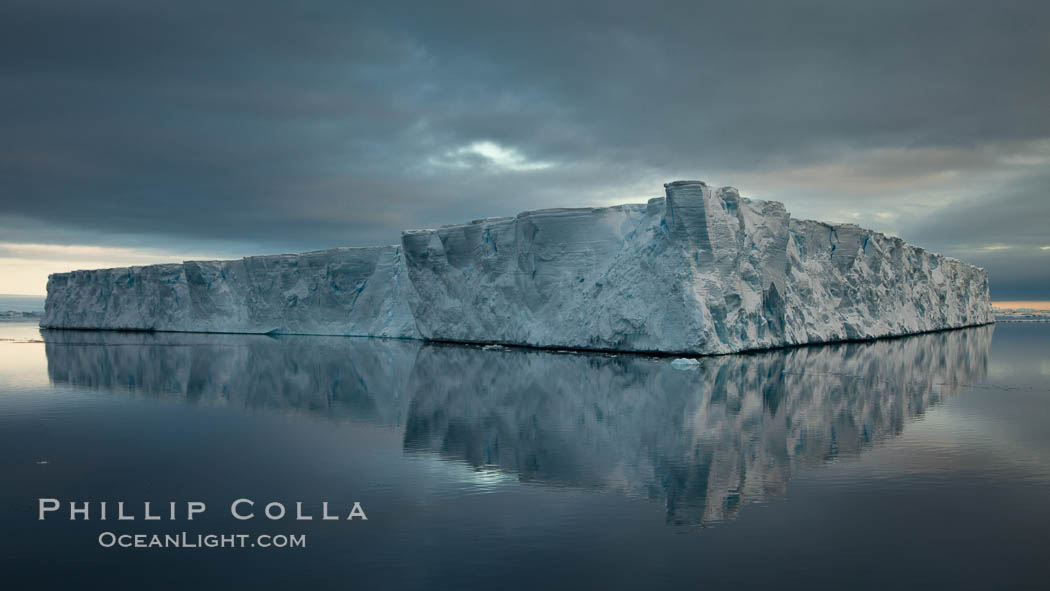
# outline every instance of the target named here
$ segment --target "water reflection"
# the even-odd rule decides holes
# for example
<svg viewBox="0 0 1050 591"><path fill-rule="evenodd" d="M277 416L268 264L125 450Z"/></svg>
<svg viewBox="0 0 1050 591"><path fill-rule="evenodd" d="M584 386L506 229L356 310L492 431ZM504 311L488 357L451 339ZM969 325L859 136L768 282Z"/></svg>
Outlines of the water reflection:
<svg viewBox="0 0 1050 591"><path fill-rule="evenodd" d="M843 344L699 359L699 365L688 371L673 367L670 359L468 347L367 339L45 331L49 375L53 383L158 396L178 396L189 402L301 411L404 427L403 451L468 465L475 470L516 474L520 480L545 485L611 490L664 503L669 524L706 524L735 516L745 504L781 495L792 473L800 467L854 454L902 432L906 423L963 386L985 378L993 326L987 326L863 344Z"/></svg>
<svg viewBox="0 0 1050 591"><path fill-rule="evenodd" d="M303 412L394 425L403 424L408 401L404 391L420 342L411 341L322 337L164 333L43 330L50 382L90 389L124 391L138 395L182 399L189 403L234 406L251 410L272 409Z"/></svg>

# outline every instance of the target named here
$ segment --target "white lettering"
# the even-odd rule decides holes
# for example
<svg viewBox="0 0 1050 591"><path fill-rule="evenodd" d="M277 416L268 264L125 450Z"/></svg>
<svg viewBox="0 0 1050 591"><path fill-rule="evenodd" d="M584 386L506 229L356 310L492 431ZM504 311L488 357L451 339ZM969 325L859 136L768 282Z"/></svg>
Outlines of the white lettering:
<svg viewBox="0 0 1050 591"><path fill-rule="evenodd" d="M60 508L60 502L56 499L48 498L46 499L42 498L38 500L38 520L45 520L45 513L56 511Z"/></svg>
<svg viewBox="0 0 1050 591"><path fill-rule="evenodd" d="M266 506L264 511L267 517L272 520L278 520L283 518L285 514L285 507L281 503L277 502L271 502ZM271 507L275 507L279 508L280 512L277 516L271 514Z"/></svg>
<svg viewBox="0 0 1050 591"><path fill-rule="evenodd" d="M70 503L70 520L76 520L78 514L83 516L84 520L89 520L89 502L85 501L83 503L83 508L76 508L77 503L75 501Z"/></svg>
<svg viewBox="0 0 1050 591"><path fill-rule="evenodd" d="M193 515L203 513L206 509L205 503L201 502L189 502L188 505L187 516L188 514L188 520L193 520Z"/></svg>
<svg viewBox="0 0 1050 591"><path fill-rule="evenodd" d="M363 519L363 520L367 520L367 517L361 506L360 502L355 502L352 509L350 514L347 518L347 520L351 520L355 517L359 517Z"/></svg>
<svg viewBox="0 0 1050 591"><path fill-rule="evenodd" d="M231 513L236 519L241 520L246 520L254 518L254 513L249 513L245 515L240 514L237 509L238 505L242 504L246 504L250 506L254 506L254 502L249 499L243 498L235 500L231 506Z"/></svg>
<svg viewBox="0 0 1050 591"><path fill-rule="evenodd" d="M322 511L323 515L322 520L338 520L340 517L329 515L328 510L328 502L322 502Z"/></svg>

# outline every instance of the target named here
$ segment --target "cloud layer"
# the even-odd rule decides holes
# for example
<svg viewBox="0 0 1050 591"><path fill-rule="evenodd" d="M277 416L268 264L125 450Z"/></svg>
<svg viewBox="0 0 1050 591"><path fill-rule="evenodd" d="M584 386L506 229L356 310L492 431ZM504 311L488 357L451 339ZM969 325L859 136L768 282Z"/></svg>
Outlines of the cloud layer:
<svg viewBox="0 0 1050 591"><path fill-rule="evenodd" d="M160 3L111 1L99 3L14 1L0 7L1 96L0 225L3 241L165 249L169 252L213 252L220 256L396 242L402 228L425 227L536 208L634 201L660 193L662 181L692 177L737 186L748 196L784 200L794 215L858 222L990 267L995 298L1036 298L1050 295L1047 170L1050 159L1050 37L1045 34L1047 3L919 2L848 3L838 2L631 3L336 2L297 7L282 2Z"/></svg>

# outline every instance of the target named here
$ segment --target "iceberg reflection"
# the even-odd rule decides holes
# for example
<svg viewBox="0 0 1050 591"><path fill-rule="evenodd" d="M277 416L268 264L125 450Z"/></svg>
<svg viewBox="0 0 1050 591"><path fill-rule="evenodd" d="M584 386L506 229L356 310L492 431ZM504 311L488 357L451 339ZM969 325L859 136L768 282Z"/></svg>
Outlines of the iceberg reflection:
<svg viewBox="0 0 1050 591"><path fill-rule="evenodd" d="M907 422L965 385L981 381L986 374L993 325L889 340L817 346L740 355L700 358L698 366L674 367L671 359L631 355L569 354L523 349L485 350L475 347L390 340L317 337L44 331L50 380L55 384L183 398L188 402L292 410L403 427L404 453L430 456L480 469L515 474L520 480L545 485L611 490L664 503L669 524L705 524L734 517L743 505L781 495L792 473L801 467L855 454L901 432Z"/></svg>
<svg viewBox="0 0 1050 591"><path fill-rule="evenodd" d="M791 349L754 354L701 358L695 371L676 370L670 359L629 356L561 355L535 351L480 352L460 347L424 347L417 358L409 388L413 393L405 435L406 451L434 453L475 466L514 472L525 481L616 490L665 502L670 524L702 524L733 517L744 504L780 495L796 468L854 454L900 432L909 418L916 417L962 386L985 378L993 326L987 326L898 339Z"/></svg>
<svg viewBox="0 0 1050 591"><path fill-rule="evenodd" d="M251 410L271 409L312 413L392 425L403 424L406 406L405 385L421 342L359 338L182 333L43 330L50 381L55 384L67 384L87 389L123 391L144 396L185 399L189 403L240 407Z"/></svg>

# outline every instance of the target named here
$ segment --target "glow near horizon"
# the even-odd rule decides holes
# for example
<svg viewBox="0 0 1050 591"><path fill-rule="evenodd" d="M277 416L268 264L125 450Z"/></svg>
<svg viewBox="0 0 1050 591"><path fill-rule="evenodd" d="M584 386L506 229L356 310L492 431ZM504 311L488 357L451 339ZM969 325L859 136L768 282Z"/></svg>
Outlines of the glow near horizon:
<svg viewBox="0 0 1050 591"><path fill-rule="evenodd" d="M42 296L46 294L47 276L52 273L68 272L73 270L135 266L221 258L212 255L186 252L181 253L147 249L90 245L67 245L0 242L0 294Z"/></svg>

